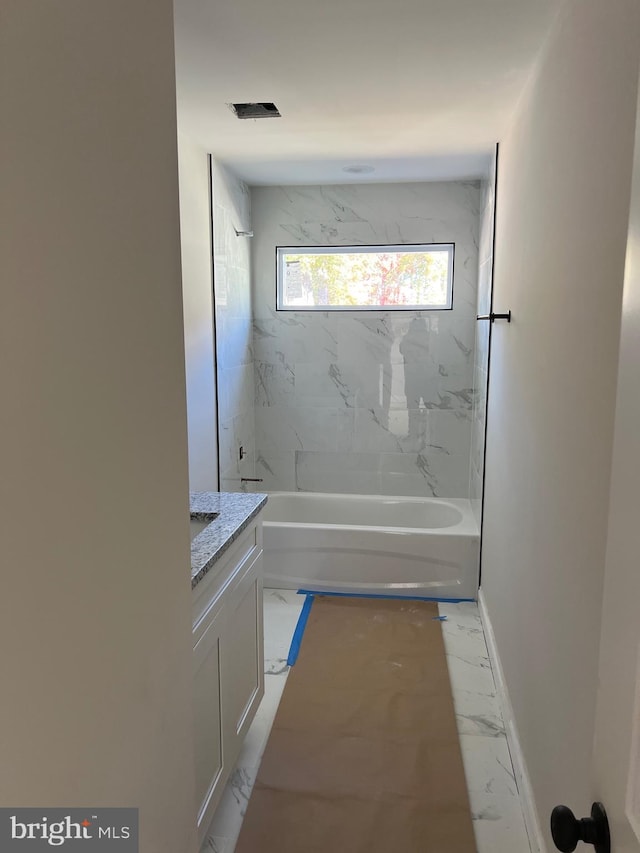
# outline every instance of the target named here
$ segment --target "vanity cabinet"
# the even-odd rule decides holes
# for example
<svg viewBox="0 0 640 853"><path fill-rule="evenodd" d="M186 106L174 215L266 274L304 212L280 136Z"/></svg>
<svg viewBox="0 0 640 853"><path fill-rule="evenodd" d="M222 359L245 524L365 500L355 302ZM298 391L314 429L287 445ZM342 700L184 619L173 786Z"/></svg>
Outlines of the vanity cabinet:
<svg viewBox="0 0 640 853"><path fill-rule="evenodd" d="M193 600L195 766L199 838L202 842L230 774L238 758L244 738L264 693L263 611L262 606L262 532L259 516L241 535L195 588Z"/></svg>
<svg viewBox="0 0 640 853"><path fill-rule="evenodd" d="M198 820L200 828L200 812L206 809L211 799L215 796L223 774L223 748L220 664L224 630L224 615L220 606L215 614L211 614L205 632L194 648L194 732L196 795L199 808Z"/></svg>
<svg viewBox="0 0 640 853"><path fill-rule="evenodd" d="M237 578L229 592L229 599L227 605L228 624L226 636L221 651L221 679L223 702L224 739L228 758L232 767L236 763L245 736L264 693L263 615L262 596L262 556L261 551Z"/></svg>

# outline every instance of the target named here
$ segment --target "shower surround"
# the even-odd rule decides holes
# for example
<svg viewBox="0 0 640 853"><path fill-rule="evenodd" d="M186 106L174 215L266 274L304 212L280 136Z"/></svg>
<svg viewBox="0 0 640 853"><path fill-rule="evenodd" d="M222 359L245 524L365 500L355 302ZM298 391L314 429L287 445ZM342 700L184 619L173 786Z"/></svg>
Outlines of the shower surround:
<svg viewBox="0 0 640 853"><path fill-rule="evenodd" d="M258 187L252 189L253 347L255 379L256 472L265 490L302 491L468 498L472 426L475 323L477 302L479 182L434 183L293 187ZM275 246L403 244L455 242L453 311L303 312L276 312Z"/></svg>
<svg viewBox="0 0 640 853"><path fill-rule="evenodd" d="M250 193L247 185L217 162L212 160L214 279L217 363L220 488L224 491L240 491L243 487L241 477L254 477L255 454L254 373L252 354L252 321L251 298L250 238L236 235L236 231L249 231L251 227ZM244 448L242 461L239 452L240 447Z"/></svg>
<svg viewBox="0 0 640 853"><path fill-rule="evenodd" d="M484 471L484 464L489 355L491 327L488 321L477 322L476 329L474 363L474 404L472 414L472 425L469 494L475 518L479 528L481 524ZM488 177L481 182L481 204L479 236L478 273L478 294L477 309L479 315L488 315L492 308L493 246L494 238L495 200L495 187L497 160L495 154L492 159Z"/></svg>

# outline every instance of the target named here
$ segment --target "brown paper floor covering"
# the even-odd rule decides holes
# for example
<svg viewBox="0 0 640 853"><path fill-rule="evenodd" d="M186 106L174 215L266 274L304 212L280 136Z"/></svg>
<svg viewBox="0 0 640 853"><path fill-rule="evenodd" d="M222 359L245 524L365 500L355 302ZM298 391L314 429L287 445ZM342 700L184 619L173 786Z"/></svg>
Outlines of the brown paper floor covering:
<svg viewBox="0 0 640 853"><path fill-rule="evenodd" d="M314 600L296 665L291 670L260 767L237 844L235 853L475 853L476 849L440 622L436 603L418 601L317 596Z"/></svg>

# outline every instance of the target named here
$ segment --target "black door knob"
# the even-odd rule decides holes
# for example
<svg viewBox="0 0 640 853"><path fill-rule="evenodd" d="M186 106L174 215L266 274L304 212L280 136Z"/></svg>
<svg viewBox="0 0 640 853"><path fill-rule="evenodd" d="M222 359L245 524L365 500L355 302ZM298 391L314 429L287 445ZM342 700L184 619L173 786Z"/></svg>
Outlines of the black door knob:
<svg viewBox="0 0 640 853"><path fill-rule="evenodd" d="M598 802L592 804L591 817L587 818L577 819L569 807L562 805L556 806L553 810L551 816L551 832L556 848L564 853L573 853L579 841L594 845L596 853L611 853L609 826L604 806Z"/></svg>

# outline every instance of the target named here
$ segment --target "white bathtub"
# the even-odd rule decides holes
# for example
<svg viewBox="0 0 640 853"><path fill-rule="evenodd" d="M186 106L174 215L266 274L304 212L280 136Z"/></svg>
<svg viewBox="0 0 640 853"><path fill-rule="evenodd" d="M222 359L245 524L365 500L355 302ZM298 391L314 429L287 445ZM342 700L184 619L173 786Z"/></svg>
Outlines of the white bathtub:
<svg viewBox="0 0 640 853"><path fill-rule="evenodd" d="M475 599L477 594L479 558L479 537L478 528L468 500L331 494L275 492L271 494L264 510L264 586L340 592Z"/></svg>

